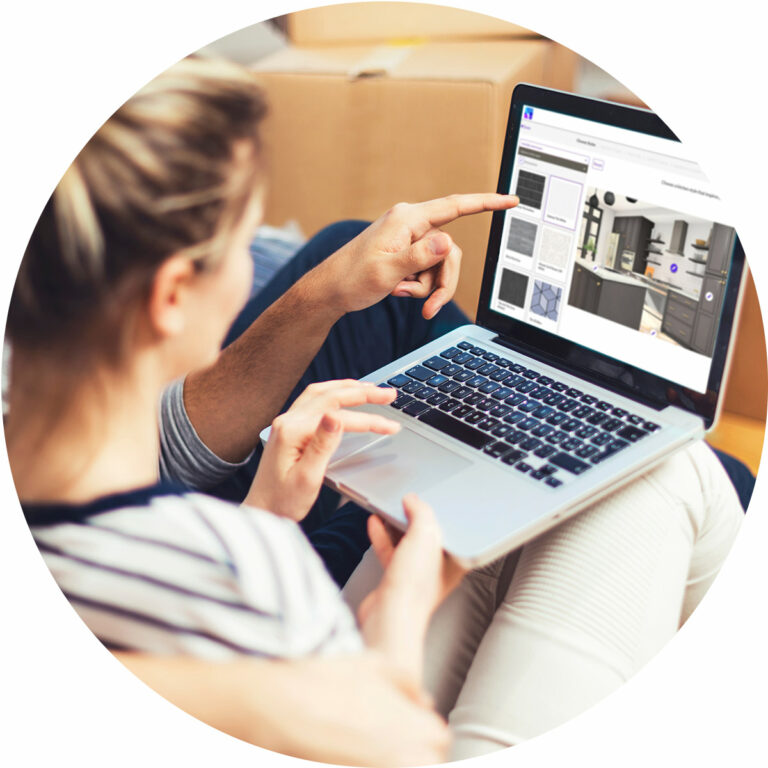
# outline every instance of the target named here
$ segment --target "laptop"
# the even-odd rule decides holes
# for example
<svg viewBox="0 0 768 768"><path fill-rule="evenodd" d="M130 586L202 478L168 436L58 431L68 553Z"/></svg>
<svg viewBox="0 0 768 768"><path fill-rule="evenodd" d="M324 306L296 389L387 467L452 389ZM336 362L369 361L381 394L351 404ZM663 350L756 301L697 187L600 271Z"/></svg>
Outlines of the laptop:
<svg viewBox="0 0 768 768"><path fill-rule="evenodd" d="M744 268L744 254L734 229L721 221L721 204L703 173L668 127L650 111L522 84L513 92L497 192L517 194L520 206L493 216L475 325L461 327L364 378L399 392L391 406L365 406L401 422L403 429L394 436L346 435L327 472L327 484L402 529L406 526L401 499L413 491L432 506L441 525L445 549L466 566L480 566L521 545L642 474L669 455L701 438L717 417Z"/></svg>

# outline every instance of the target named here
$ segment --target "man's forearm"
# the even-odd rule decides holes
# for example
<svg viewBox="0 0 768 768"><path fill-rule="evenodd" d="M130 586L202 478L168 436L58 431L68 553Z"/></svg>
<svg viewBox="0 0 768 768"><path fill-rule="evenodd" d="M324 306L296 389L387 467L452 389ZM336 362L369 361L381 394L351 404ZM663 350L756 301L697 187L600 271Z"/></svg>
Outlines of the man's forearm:
<svg viewBox="0 0 768 768"><path fill-rule="evenodd" d="M515 196L492 194L457 195L414 205L396 205L305 276L253 323L240 339L228 347L211 368L187 377L183 401L192 425L203 442L220 458L234 463L243 459L256 445L259 432L274 418L339 317L344 313L365 309L391 294L427 299L421 313L430 320L455 292L461 252L448 235L435 229L465 215L514 207L518 201Z"/></svg>
<svg viewBox="0 0 768 768"><path fill-rule="evenodd" d="M258 440L259 433L277 414L342 313L328 295L322 263L296 283L279 299L260 315L241 337L226 348L211 368L188 375L185 383L184 403L191 422L202 441L219 457L230 462L240 461L252 451Z"/></svg>

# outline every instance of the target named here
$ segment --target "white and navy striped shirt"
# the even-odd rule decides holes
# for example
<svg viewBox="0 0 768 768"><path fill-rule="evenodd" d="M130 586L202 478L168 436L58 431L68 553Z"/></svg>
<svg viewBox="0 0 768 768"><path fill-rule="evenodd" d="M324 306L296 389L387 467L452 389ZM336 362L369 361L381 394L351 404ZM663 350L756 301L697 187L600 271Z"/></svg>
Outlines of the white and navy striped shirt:
<svg viewBox="0 0 768 768"><path fill-rule="evenodd" d="M107 646L156 653L182 653L220 660L236 653L278 658L357 651L363 646L354 618L321 561L296 523L261 510L239 507L187 489L183 486L207 487L219 481L239 465L228 464L211 452L195 433L184 408L181 382L175 384L164 394L160 413L163 484L105 497L84 505L22 505L32 533L54 578L86 624ZM168 479L185 484L172 486Z"/></svg>
<svg viewBox="0 0 768 768"><path fill-rule="evenodd" d="M295 523L260 510L244 508L171 486L161 485L102 498L85 505L23 505L36 542L57 583L87 625L107 646L158 653L183 653L211 659L223 659L235 653L277 658L289 658L360 650L362 643L353 617L321 561Z"/></svg>

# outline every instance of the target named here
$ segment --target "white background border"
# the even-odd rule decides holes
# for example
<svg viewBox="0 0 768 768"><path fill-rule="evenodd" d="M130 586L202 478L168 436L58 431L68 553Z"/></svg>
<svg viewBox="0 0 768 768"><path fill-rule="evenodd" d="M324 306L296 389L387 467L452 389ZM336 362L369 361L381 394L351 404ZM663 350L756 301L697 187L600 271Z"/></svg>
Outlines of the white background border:
<svg viewBox="0 0 768 768"><path fill-rule="evenodd" d="M178 0L134 0L123 3L87 0L5 3L1 27L2 117L0 121L0 204L3 250L0 298L3 321L20 256L42 206L67 165L98 125L138 87L178 58L240 27L312 3L229 0L201 3ZM41 562L21 517L4 455L0 460L3 506L0 522L0 763L11 766L42 765L119 766L139 763L201 765L298 764L295 760L257 750L199 724L144 687L111 658L76 618ZM737 0L726 3L594 0L584 3L548 0L519 4L474 0L470 9L500 16L552 37L603 67L653 107L682 139L696 148L699 162L720 192L743 241L765 303L767 281L764 187L766 177L765 40L757 3ZM768 664L765 489L760 481L742 532L723 572L690 622L658 657L620 691L575 721L514 750L476 762L483 765L543 766L563 762L594 765L766 765ZM469 2L445 3L469 8Z"/></svg>

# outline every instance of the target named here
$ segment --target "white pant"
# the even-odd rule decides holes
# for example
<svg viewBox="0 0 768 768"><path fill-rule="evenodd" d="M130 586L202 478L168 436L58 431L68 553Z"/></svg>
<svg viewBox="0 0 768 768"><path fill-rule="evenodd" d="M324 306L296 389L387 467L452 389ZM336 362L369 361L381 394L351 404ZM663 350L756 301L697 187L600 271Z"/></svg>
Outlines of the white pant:
<svg viewBox="0 0 768 768"><path fill-rule="evenodd" d="M617 688L660 650L692 612L712 582L730 548L743 515L735 491L714 454L702 443L674 455L649 473L517 551L469 574L433 617L427 637L425 657L425 683L441 713L448 717L454 736L453 758L462 760L529 739L577 715ZM378 582L382 572L372 551L368 551L343 592L353 609Z"/></svg>

